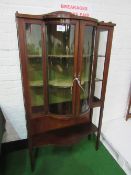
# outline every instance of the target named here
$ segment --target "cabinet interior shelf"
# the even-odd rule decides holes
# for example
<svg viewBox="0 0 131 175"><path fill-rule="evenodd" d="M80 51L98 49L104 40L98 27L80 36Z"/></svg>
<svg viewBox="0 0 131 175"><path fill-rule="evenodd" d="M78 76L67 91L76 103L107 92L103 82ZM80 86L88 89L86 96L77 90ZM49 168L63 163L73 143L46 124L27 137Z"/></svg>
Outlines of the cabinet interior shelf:
<svg viewBox="0 0 131 175"><path fill-rule="evenodd" d="M73 58L75 56L73 55L48 55L49 58ZM93 56L91 55L83 55L84 58Z"/></svg>
<svg viewBox="0 0 131 175"><path fill-rule="evenodd" d="M36 58L42 58L42 55L28 55L28 58L33 58L31 59Z"/></svg>
<svg viewBox="0 0 131 175"><path fill-rule="evenodd" d="M73 58L75 56L73 55L48 55L49 58Z"/></svg>
<svg viewBox="0 0 131 175"><path fill-rule="evenodd" d="M68 79L70 80L66 79L68 80L55 79L57 80L50 80L48 83L49 86L52 86L60 88L68 88L73 86L73 80ZM31 81L30 84L31 87L42 87L43 85L43 81L42 80L39 80L35 81ZM84 79L82 80L81 81L81 85L85 85L83 84L89 81L85 79Z"/></svg>
<svg viewBox="0 0 131 175"><path fill-rule="evenodd" d="M73 55L48 55L48 58L72 58L75 56ZM37 58L42 58L42 55L28 55L28 58L32 58L30 59ZM84 58L90 57L93 55L83 55ZM100 57L106 57L104 56L97 56Z"/></svg>
<svg viewBox="0 0 131 175"><path fill-rule="evenodd" d="M49 104L55 104L62 103L71 102L72 100L72 96L69 96L71 97L66 99L58 96L52 95L52 99L51 97ZM38 97L37 100L38 101L34 101L36 102L31 105L35 107L36 106L37 107L45 105L44 104L42 97ZM81 100L86 98L84 97L80 98Z"/></svg>
<svg viewBox="0 0 131 175"><path fill-rule="evenodd" d="M69 96L71 97L66 99L58 96L52 95L52 99L51 97L49 104L55 104L60 103L71 102L72 100L72 96ZM93 98L92 107L100 107L102 103L102 101L96 97L94 96ZM41 96L39 96L38 98L37 96L37 101L34 102L36 103L31 104L35 107L44 106L43 100ZM82 97L80 98L81 100L87 98L87 97L80 96Z"/></svg>
<svg viewBox="0 0 131 175"><path fill-rule="evenodd" d="M35 81L31 81L30 84L31 87L43 87L43 81L41 80L37 80Z"/></svg>
<svg viewBox="0 0 131 175"><path fill-rule="evenodd" d="M71 80L65 80L67 81L63 80L55 79L57 80L50 80L48 83L48 85L53 86L59 88L68 88L73 86L73 81Z"/></svg>

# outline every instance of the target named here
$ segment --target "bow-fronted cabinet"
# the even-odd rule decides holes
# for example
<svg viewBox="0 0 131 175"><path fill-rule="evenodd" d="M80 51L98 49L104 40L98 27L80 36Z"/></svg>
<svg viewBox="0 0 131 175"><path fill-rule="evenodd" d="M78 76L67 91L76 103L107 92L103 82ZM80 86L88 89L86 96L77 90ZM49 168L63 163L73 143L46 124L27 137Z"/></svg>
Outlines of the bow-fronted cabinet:
<svg viewBox="0 0 131 175"><path fill-rule="evenodd" d="M97 136L96 141L96 146L98 149L101 128L105 96L108 72L112 41L113 31L115 24L111 23L99 22L95 19L88 17L80 17L68 12L55 12L43 15L33 15L21 14L17 12L16 15L17 22L21 68L23 87L24 100L26 115L29 146L30 153L33 167L33 156L32 149L46 144L65 145L70 145L75 143L86 136L96 132ZM100 107L100 113L98 126L95 126L92 122L93 108Z"/></svg>

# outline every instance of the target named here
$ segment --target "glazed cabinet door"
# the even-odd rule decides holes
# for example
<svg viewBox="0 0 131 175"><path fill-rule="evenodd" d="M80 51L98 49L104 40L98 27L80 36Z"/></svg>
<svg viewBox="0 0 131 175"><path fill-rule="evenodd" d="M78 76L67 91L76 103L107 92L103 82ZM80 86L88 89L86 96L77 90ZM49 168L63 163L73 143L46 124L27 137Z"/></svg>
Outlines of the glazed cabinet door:
<svg viewBox="0 0 131 175"><path fill-rule="evenodd" d="M20 54L22 71L22 75L24 90L25 102L25 106L28 114L32 114L43 113L44 111L44 82L43 73L44 69L43 60L44 55L43 34L43 30L44 26L43 22L42 22L38 20L33 20L19 19L18 24L19 30L19 40Z"/></svg>
<svg viewBox="0 0 131 175"><path fill-rule="evenodd" d="M90 94L91 76L92 68L94 49L94 45L95 35L96 29L95 24L92 24L87 22L81 21L80 24L80 39L79 46L78 63L78 79L77 84L78 94L78 98L77 103L78 101L77 108L77 114L78 116L84 113L85 113L89 112L90 106Z"/></svg>
<svg viewBox="0 0 131 175"><path fill-rule="evenodd" d="M61 116L65 116L70 117L75 115L75 82L73 81L75 76L76 76L76 65L77 58L78 34L78 22L65 19L65 20L54 21L50 21L46 23L46 37L47 49L46 47L47 54L46 52L47 60L47 71L48 77L47 75L48 96L48 112L51 114Z"/></svg>

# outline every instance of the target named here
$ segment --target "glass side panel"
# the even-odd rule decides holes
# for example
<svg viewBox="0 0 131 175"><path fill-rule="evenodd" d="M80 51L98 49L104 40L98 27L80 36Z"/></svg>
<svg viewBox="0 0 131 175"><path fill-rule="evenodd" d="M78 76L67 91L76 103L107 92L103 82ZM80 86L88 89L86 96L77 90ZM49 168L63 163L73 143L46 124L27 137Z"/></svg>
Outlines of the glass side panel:
<svg viewBox="0 0 131 175"><path fill-rule="evenodd" d="M47 40L48 46L47 51L48 57L47 55L48 69L48 86L49 106L49 110L51 113L60 114L71 114L72 112L72 95L73 75L74 54L74 36L75 26L73 25L64 24L60 25L54 24L47 24L47 29L46 27L47 35Z"/></svg>
<svg viewBox="0 0 131 175"><path fill-rule="evenodd" d="M98 51L97 64L96 70L95 83L95 88L94 95L97 99L101 99L102 83L103 79L104 67L105 61L106 51L107 41L108 35L108 31L106 30L100 30L99 33Z"/></svg>
<svg viewBox="0 0 131 175"><path fill-rule="evenodd" d="M95 32L94 28L91 26L85 26L84 35L83 51L82 62L82 66L81 79L81 83L82 89L81 87L80 102L80 112L82 113L87 111L89 106L88 105L89 90L90 84L91 70L93 55L94 36L94 32Z"/></svg>
<svg viewBox="0 0 131 175"><path fill-rule="evenodd" d="M98 51L98 55L99 57L103 57L104 56L105 58L106 50L107 41L108 31L106 30L100 30L99 34L99 38Z"/></svg>
<svg viewBox="0 0 131 175"><path fill-rule="evenodd" d="M26 33L26 37L27 55L27 60L28 66L27 64L28 72L28 77L29 81L31 102L32 112L34 113L43 111L44 109L43 105L44 105L43 87L43 83L42 62L42 58L41 35L41 25L37 24L32 24L26 23L25 27Z"/></svg>
<svg viewBox="0 0 131 175"><path fill-rule="evenodd" d="M96 80L95 83L95 88L94 95L96 99L101 99L101 95L102 85L102 81Z"/></svg>
<svg viewBox="0 0 131 175"><path fill-rule="evenodd" d="M97 60L96 74L96 80L99 80L97 79L102 80L103 80L103 73L104 69L105 57L101 58L102 57L98 57Z"/></svg>
<svg viewBox="0 0 131 175"><path fill-rule="evenodd" d="M99 31L99 35L98 50L97 64L96 73L96 78L99 79L103 80L104 63L105 63L106 48L107 43L108 31L106 30L101 30Z"/></svg>

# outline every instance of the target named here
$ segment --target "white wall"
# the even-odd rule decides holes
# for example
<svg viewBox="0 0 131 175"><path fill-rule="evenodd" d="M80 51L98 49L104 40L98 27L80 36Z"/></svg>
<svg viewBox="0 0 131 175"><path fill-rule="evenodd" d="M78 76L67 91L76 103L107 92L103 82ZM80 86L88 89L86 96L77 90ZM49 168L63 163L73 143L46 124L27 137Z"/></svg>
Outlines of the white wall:
<svg viewBox="0 0 131 175"><path fill-rule="evenodd" d="M61 10L61 4L70 4L74 5L87 6L88 10L82 13L89 13L90 16L107 22L110 21L116 23L114 34L113 45L108 80L104 114L104 122L108 121L112 119L121 118L125 116L130 79L131 79L131 21L131 1L129 0L122 1L118 0L106 0L108 1L100 0L94 0L96 1L88 0L89 1L81 0L82 1L76 0L69 1L67 0L56 0L52 1L44 0L31 0L29 1L25 0L21 1L13 0L1 0L0 3L0 104L7 120L7 130L4 141L10 141L15 140L22 139L26 138L25 113L23 104L23 100L21 78L19 58L18 46L16 25L15 18L15 12L18 11L21 13L38 14L42 14L58 10ZM96 118L98 109L96 109L94 113ZM81 13L79 9L77 12ZM75 12L76 10L70 10Z"/></svg>

